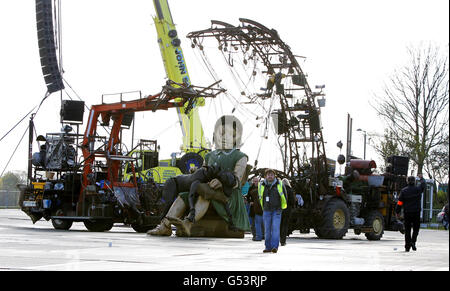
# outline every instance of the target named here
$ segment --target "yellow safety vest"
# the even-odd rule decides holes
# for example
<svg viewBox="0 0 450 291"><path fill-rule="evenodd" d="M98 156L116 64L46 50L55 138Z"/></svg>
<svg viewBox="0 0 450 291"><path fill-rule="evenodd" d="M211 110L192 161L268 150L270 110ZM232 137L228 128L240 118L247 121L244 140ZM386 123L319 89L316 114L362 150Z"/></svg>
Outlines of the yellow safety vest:
<svg viewBox="0 0 450 291"><path fill-rule="evenodd" d="M283 187L280 180L278 180L277 188L280 195L281 203L281 209L285 209L287 208L287 204L285 195L283 193ZM261 182L258 187L258 193L261 206L263 207L263 196L265 188L265 185Z"/></svg>

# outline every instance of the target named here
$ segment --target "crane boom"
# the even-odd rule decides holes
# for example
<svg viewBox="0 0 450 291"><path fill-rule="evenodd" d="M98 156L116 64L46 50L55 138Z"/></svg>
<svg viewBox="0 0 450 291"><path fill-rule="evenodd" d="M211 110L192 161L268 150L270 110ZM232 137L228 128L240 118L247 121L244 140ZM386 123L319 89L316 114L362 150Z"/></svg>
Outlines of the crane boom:
<svg viewBox="0 0 450 291"><path fill-rule="evenodd" d="M168 79L177 83L181 83L190 86L191 82L188 72L182 48L180 47L181 42L177 35L176 27L175 27L167 0L154 0L155 9L157 14L154 18L154 20L158 36L158 40L165 69ZM208 146L203 130L198 111L198 106L204 106L205 102L203 98L198 98L192 110L187 110L186 106L177 108L177 111L183 136L183 140L182 151L186 153L192 152L197 153L203 152Z"/></svg>

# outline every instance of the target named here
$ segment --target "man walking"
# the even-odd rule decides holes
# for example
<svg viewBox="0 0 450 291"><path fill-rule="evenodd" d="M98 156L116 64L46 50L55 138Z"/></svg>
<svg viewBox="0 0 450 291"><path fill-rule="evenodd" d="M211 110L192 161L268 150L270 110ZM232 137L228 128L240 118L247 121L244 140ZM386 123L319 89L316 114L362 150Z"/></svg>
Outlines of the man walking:
<svg viewBox="0 0 450 291"><path fill-rule="evenodd" d="M286 189L285 193L287 200L287 208L282 210L281 224L280 229L280 240L281 246L285 246L286 244L286 239L289 235L289 223L292 210L295 206L295 197L294 192L290 183L288 179L284 178L282 181L285 191Z"/></svg>
<svg viewBox="0 0 450 291"><path fill-rule="evenodd" d="M396 209L397 216L403 207L404 215L405 239L405 251L409 252L411 247L415 251L417 250L416 245L417 237L419 233L420 224L420 220L421 202L422 194L426 188L426 184L422 174L419 174L420 186L415 186L416 177L412 176L408 177L407 180L408 186L402 189L399 198ZM411 226L413 230L411 237Z"/></svg>
<svg viewBox="0 0 450 291"><path fill-rule="evenodd" d="M280 226L282 209L286 209L287 205L286 198L286 192L280 180L276 179L275 171L271 169L267 169L265 172L265 178L259 185L258 193L260 202L263 209L263 217L265 232L265 248L263 252L266 253L270 252L277 253L280 241Z"/></svg>
<svg viewBox="0 0 450 291"><path fill-rule="evenodd" d="M253 241L261 241L264 235L263 214L263 210L259 200L258 194L259 184L259 178L260 177L256 176L252 178L252 185L250 186L249 193L247 196L247 200L250 206L249 216L252 230Z"/></svg>

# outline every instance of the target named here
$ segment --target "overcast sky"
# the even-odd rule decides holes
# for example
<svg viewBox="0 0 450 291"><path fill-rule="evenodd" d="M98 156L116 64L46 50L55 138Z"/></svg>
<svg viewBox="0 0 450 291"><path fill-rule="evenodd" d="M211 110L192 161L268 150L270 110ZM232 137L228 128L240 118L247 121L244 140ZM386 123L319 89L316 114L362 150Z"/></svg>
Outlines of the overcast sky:
<svg viewBox="0 0 450 291"><path fill-rule="evenodd" d="M189 32L210 27L210 20L215 19L238 25L238 18L249 18L276 29L295 54L307 57L302 66L308 74L310 86L326 84L327 105L322 111L322 123L328 157L335 159L339 153L336 143L341 139L345 145L347 112L353 117L353 155L363 156L363 136L355 129L360 128L372 133L383 133L383 125L369 105L374 96L382 90L383 84L393 72L407 62L406 46L432 42L441 46L443 52L448 53L449 17L449 0L443 0L337 1L329 0L302 1L298 0L230 0L226 1L206 0L170 0L169 4L180 36L192 82L198 85L212 84L185 37ZM165 76L152 17L155 13L152 0L62 0L62 44L64 77L83 100L89 105L101 103L101 94L140 90L145 95L156 94L161 90ZM36 31L35 0L0 1L0 26L2 39L0 49L0 87L2 96L0 138L32 108L39 103L46 91L40 65ZM138 114L136 120L136 138L157 138L161 146L161 158L169 158L171 152L179 151L181 132L177 124L176 111ZM53 94L44 103L35 121L38 134L59 131L60 94ZM0 143L0 172L2 171L28 125L26 120ZM25 136L7 170L25 170L27 165L27 136ZM210 120L211 106L200 111L206 134L211 138L214 120ZM279 167L279 161L267 157L272 155L268 147L263 154L266 158L259 166ZM246 144L243 148L253 165L258 145ZM367 158L378 159L372 149L368 147ZM253 130L248 124L244 124L244 136ZM84 132L84 124L79 131Z"/></svg>

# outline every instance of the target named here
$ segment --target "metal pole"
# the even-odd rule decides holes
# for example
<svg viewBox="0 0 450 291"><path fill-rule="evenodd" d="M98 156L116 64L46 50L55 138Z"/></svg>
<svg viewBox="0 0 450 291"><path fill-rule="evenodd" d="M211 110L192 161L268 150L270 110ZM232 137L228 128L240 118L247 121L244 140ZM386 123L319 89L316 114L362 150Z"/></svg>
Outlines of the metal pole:
<svg viewBox="0 0 450 291"><path fill-rule="evenodd" d="M346 158L346 162L349 162L349 160L351 153L351 148L352 130L352 119L350 116L350 114L348 114L347 119L347 133Z"/></svg>
<svg viewBox="0 0 450 291"><path fill-rule="evenodd" d="M364 161L366 158L366 140L367 134L364 130Z"/></svg>
<svg viewBox="0 0 450 291"><path fill-rule="evenodd" d="M28 166L27 173L28 183L31 183L32 177L32 150L33 136L34 124L33 120L34 118L34 114L32 114L30 118L29 125L29 134L28 153Z"/></svg>
<svg viewBox="0 0 450 291"><path fill-rule="evenodd" d="M433 217L433 201L434 187L434 183L432 184L430 184L430 192L429 190L430 196L430 207L429 220L431 223L431 221Z"/></svg>
<svg viewBox="0 0 450 291"><path fill-rule="evenodd" d="M134 115L132 122L132 132L131 145L131 149L135 148L134 147L134 142L135 126L135 117Z"/></svg>

